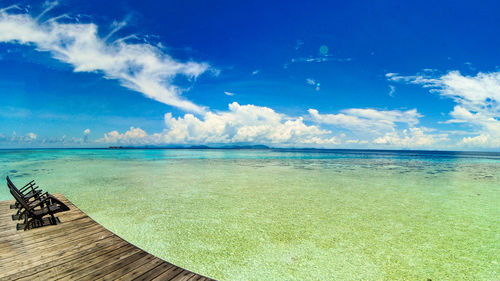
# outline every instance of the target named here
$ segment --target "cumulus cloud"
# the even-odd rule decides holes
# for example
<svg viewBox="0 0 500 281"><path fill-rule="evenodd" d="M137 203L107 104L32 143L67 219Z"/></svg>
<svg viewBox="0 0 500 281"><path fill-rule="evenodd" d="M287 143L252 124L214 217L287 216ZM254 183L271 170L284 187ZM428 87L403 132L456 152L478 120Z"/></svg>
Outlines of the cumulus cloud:
<svg viewBox="0 0 500 281"><path fill-rule="evenodd" d="M46 136L40 137L35 132L31 132L24 134L19 134L15 132L11 134L6 134L0 133L0 146L5 147L58 147L65 146L69 147L86 146L93 144L87 138L90 133L89 129L84 131L83 139L82 137L69 137L65 135L59 136ZM87 135L85 132L89 132Z"/></svg>
<svg viewBox="0 0 500 281"><path fill-rule="evenodd" d="M483 135L478 135L480 136L470 137L464 137L462 140L463 143L467 145L479 146L483 146L487 144L488 144L489 138L489 136Z"/></svg>
<svg viewBox="0 0 500 281"><path fill-rule="evenodd" d="M451 118L444 123L453 124L461 124L470 126L474 131L474 136L464 137L461 141L462 144L494 147L500 147L500 112L500 72L484 73L480 72L473 76L462 75L459 71L452 71L440 76L429 74L419 74L411 76L403 76L393 73L385 74L390 81L402 81L408 83L421 85L442 96L451 99L457 104L450 113Z"/></svg>
<svg viewBox="0 0 500 281"><path fill-rule="evenodd" d="M130 43L124 38L109 42L109 37L121 27L124 23L117 23L109 35L103 38L98 35L98 26L93 23L64 23L58 22L58 17L43 22L38 19L51 8L49 7L36 19L29 14L19 11L16 5L0 10L0 42L34 46L38 51L49 52L55 59L73 66L75 72L94 72L102 74L105 78L119 80L122 86L141 93L148 97L158 101L190 112L203 113L205 109L181 97L182 89L172 83L174 78L181 75L193 80L211 67L206 63L200 63L191 61L185 62L177 61L157 47L147 43Z"/></svg>
<svg viewBox="0 0 500 281"><path fill-rule="evenodd" d="M103 139L98 140L98 142L114 143L125 144L143 144L160 143L160 134L149 135L143 130L139 128L130 127L129 130L122 134L115 130L105 134Z"/></svg>
<svg viewBox="0 0 500 281"><path fill-rule="evenodd" d="M394 147L428 147L447 139L447 135L434 133L431 129L414 127L422 116L415 109L404 111L395 110L387 111L380 111L373 109L347 109L338 114L322 114L311 108L307 119L319 124L327 124L348 129L357 132L362 132L363 139L351 139L344 133L335 135L334 131L323 129L319 126L307 124L304 117L292 117L276 112L271 108L252 105L241 105L235 102L229 105L229 110L222 112L208 112L201 119L192 114L186 114L180 117L175 117L170 113L165 114L165 122L166 128L163 132L150 134L139 128L132 127L124 133L113 131L104 135L99 141L111 144L127 144L131 145L158 144L219 144L242 143L255 143L279 146L298 146L303 145L319 147L334 147L339 144L368 146L372 145ZM410 128L402 130L398 128L399 122ZM371 141L367 141L366 137L370 137Z"/></svg>
<svg viewBox="0 0 500 281"><path fill-rule="evenodd" d="M4 145L11 146L20 146L18 147L27 146L41 146L53 144L61 145L70 144L83 144L82 138L68 138L64 135L61 137L40 137L35 133L31 132L24 134L20 135L14 132L10 135L2 134L0 132L0 144L6 146Z"/></svg>
<svg viewBox="0 0 500 281"><path fill-rule="evenodd" d="M2 134L0 132L0 143L21 144L30 144L36 142L38 137L36 133L30 132L22 135L18 135L15 131L10 135Z"/></svg>
<svg viewBox="0 0 500 281"><path fill-rule="evenodd" d="M387 132L391 132L395 131L398 125L397 123L402 123L408 126L413 126L417 124L422 115L415 109L405 111L395 110L358 109L356 108L343 110L337 114L320 114L316 109L309 109L308 111L312 120L313 121L320 124L327 124L347 129L351 131L363 134L379 135Z"/></svg>
<svg viewBox="0 0 500 281"><path fill-rule="evenodd" d="M422 115L415 109L403 111L399 110L384 110L351 108L344 110L337 114L320 114L316 109L309 109L310 116L313 121L320 124L326 124L349 130L359 137L363 138L366 140L351 139L345 141L346 144L366 145L370 143L376 146L386 146L394 148L426 148L431 147L439 142L447 140L447 134L439 134L430 129L422 127L416 127ZM365 138L371 139L370 142Z"/></svg>
<svg viewBox="0 0 500 281"><path fill-rule="evenodd" d="M90 129L89 130L88 128L84 130L83 135L83 141L84 143L88 143L90 132L91 132Z"/></svg>
<svg viewBox="0 0 500 281"><path fill-rule="evenodd" d="M386 133L385 135L377 138L373 140L373 144L383 145L387 145L392 147L409 148L414 148L431 147L437 143L447 141L448 139L446 134L425 134L426 129L413 127L414 128L405 129L400 132L395 131Z"/></svg>
<svg viewBox="0 0 500 281"><path fill-rule="evenodd" d="M37 139L37 135L35 133L29 132L31 133L26 134L26 139L29 141L35 140Z"/></svg>
<svg viewBox="0 0 500 281"><path fill-rule="evenodd" d="M162 133L148 134L140 128L132 128L126 132L121 134L116 131L107 134L99 141L109 143L140 144L197 144L242 143L276 144L290 146L301 144L316 145L332 145L340 143L340 138L331 135L331 131L323 130L316 126L305 124L302 117L293 118L276 112L270 108L251 105L241 105L235 102L229 105L229 110L224 112L209 112L200 119L192 114L186 114L182 117L173 117L171 113L165 114L165 122L166 128Z"/></svg>

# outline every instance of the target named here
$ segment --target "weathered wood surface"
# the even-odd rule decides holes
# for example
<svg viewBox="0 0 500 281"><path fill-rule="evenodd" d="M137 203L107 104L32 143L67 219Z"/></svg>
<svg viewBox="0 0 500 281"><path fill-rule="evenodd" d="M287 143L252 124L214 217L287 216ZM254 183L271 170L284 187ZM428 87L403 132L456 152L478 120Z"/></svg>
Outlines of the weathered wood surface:
<svg viewBox="0 0 500 281"><path fill-rule="evenodd" d="M25 231L16 231L16 224L20 221L13 221L10 216L17 211L9 207L14 201L0 201L0 280L165 280L214 280L178 267L154 256L136 247L109 231L86 215L61 194L54 195L69 207L70 211L57 214L61 222L57 225L50 225Z"/></svg>

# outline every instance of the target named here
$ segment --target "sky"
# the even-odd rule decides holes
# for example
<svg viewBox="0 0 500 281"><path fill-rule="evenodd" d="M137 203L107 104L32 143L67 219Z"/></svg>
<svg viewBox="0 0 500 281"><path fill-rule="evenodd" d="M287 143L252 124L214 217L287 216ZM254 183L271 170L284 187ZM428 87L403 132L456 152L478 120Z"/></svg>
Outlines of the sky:
<svg viewBox="0 0 500 281"><path fill-rule="evenodd" d="M316 1L312 4L300 1L152 1L0 1L0 148L141 146L198 145L235 145L262 144L274 147L463 150L500 151L500 69L499 4L494 1Z"/></svg>

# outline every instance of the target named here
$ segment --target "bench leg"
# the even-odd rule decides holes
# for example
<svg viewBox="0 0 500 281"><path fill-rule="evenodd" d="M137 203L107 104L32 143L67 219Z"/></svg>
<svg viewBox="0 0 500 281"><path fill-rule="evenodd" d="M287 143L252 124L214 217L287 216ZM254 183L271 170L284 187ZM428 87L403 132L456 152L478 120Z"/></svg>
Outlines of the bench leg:
<svg viewBox="0 0 500 281"><path fill-rule="evenodd" d="M56 225L57 223L57 221L54 215L55 214L51 214L51 220L50 220L52 225Z"/></svg>

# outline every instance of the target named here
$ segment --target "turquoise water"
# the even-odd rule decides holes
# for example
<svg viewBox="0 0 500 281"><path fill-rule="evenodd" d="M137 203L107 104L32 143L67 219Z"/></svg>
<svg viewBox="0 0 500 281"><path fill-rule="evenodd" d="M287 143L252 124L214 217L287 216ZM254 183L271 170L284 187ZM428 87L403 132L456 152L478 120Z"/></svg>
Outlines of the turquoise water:
<svg viewBox="0 0 500 281"><path fill-rule="evenodd" d="M53 193L62 193L99 223L141 248L182 267L222 280L500 280L500 153L433 153L429 152L238 150L83 150L0 150L0 177L10 176L19 186L34 178L43 189ZM0 200L12 199L5 187L0 189Z"/></svg>

